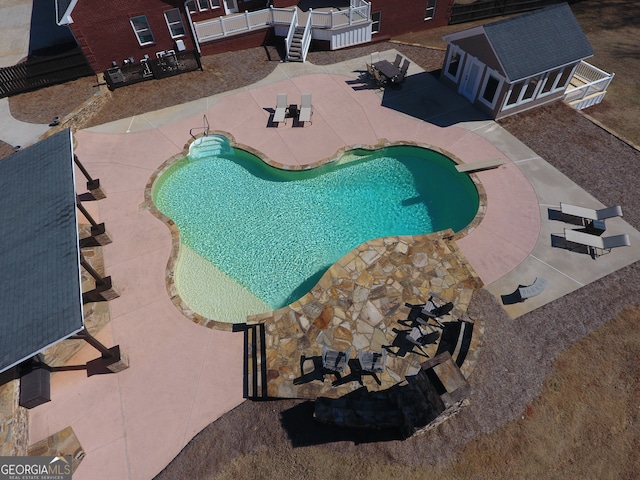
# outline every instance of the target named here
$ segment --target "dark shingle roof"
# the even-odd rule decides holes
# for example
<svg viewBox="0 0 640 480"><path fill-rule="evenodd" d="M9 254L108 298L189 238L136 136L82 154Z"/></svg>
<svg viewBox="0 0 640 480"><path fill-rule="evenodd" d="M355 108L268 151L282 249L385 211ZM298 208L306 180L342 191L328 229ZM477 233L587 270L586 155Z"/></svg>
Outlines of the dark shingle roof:
<svg viewBox="0 0 640 480"><path fill-rule="evenodd" d="M0 161L0 262L0 373L46 348L78 331L83 327L82 296L79 269L79 253L77 229L73 155L70 131L66 130L13 154Z"/></svg>
<svg viewBox="0 0 640 480"><path fill-rule="evenodd" d="M562 3L515 17L485 25L483 30L492 45L507 76L511 82L592 56L593 50L567 3Z"/></svg>

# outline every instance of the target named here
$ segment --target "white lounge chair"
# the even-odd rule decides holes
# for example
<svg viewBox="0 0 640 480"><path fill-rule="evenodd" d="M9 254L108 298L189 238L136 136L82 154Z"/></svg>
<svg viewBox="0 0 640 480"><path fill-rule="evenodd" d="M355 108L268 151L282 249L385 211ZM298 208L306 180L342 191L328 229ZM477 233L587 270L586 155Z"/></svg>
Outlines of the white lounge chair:
<svg viewBox="0 0 640 480"><path fill-rule="evenodd" d="M301 93L301 105L298 117L298 122L308 122L312 123L311 121L311 117L313 113L313 109L311 99L311 93Z"/></svg>
<svg viewBox="0 0 640 480"><path fill-rule="evenodd" d="M276 123L284 122L286 124L287 100L287 93L277 93L277 100L275 112L273 118L273 122Z"/></svg>
<svg viewBox="0 0 640 480"><path fill-rule="evenodd" d="M630 240L628 234L623 234L604 237L566 228L564 231L566 241L582 245L593 248L595 256L598 256L609 252L614 248L624 246L630 246Z"/></svg>
<svg viewBox="0 0 640 480"><path fill-rule="evenodd" d="M598 221L620 216L622 216L622 211L621 206L618 205L597 210L589 208L563 203L561 201L560 205L562 214L565 214L580 217L587 220Z"/></svg>

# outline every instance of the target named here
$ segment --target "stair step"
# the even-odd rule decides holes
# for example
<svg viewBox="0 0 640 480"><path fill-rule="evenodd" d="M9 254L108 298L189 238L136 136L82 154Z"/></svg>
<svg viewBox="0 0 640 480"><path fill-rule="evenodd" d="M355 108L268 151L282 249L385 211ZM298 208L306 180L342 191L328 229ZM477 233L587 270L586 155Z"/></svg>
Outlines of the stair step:
<svg viewBox="0 0 640 480"><path fill-rule="evenodd" d="M263 323L262 324L247 325L245 329L245 377L244 396L247 398L263 398L267 396L266 373L266 353L264 327Z"/></svg>

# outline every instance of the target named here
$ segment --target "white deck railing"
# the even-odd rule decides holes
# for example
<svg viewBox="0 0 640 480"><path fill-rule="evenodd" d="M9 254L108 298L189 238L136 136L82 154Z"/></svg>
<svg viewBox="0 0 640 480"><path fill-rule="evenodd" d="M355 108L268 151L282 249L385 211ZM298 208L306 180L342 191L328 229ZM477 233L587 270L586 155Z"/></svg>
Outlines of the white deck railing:
<svg viewBox="0 0 640 480"><path fill-rule="evenodd" d="M246 32L253 29L270 26L277 24L284 24L289 25L292 21L296 12L295 8L288 9L272 8L257 11L225 16L199 22L194 22L194 28L199 43L205 42L219 38Z"/></svg>
<svg viewBox="0 0 640 480"><path fill-rule="evenodd" d="M308 16L306 24L302 41L302 61L305 62L308 51L311 43L312 35L311 20L311 16Z"/></svg>
<svg viewBox="0 0 640 480"><path fill-rule="evenodd" d="M295 18L297 10L293 8L289 9L269 7L271 8L256 11L230 15L193 23L194 28L198 42L202 43L227 36L243 33L256 28L271 26L279 24L290 25ZM311 28L338 28L370 21L370 3L363 0L352 0L350 9L341 11L320 12L310 11Z"/></svg>
<svg viewBox="0 0 640 480"><path fill-rule="evenodd" d="M285 41L287 60L289 59L289 53L291 49L293 39L295 31L298 25L297 9L294 9L293 16L292 21L291 19L290 25L287 36L286 35Z"/></svg>
<svg viewBox="0 0 640 480"><path fill-rule="evenodd" d="M582 60L577 67L569 87L567 88L564 99L568 103L577 101L599 92L605 92L608 86L612 80L615 74L606 72Z"/></svg>
<svg viewBox="0 0 640 480"><path fill-rule="evenodd" d="M323 12L310 11L311 18L312 16L311 26L314 28L337 28L356 24L370 21L370 3L363 0L352 0L348 10Z"/></svg>

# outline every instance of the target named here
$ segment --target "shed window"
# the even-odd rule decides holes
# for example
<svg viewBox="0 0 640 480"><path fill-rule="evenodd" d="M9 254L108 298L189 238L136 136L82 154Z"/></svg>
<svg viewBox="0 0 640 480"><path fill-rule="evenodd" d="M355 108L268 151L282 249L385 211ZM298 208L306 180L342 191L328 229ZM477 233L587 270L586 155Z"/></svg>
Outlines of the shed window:
<svg viewBox="0 0 640 480"><path fill-rule="evenodd" d="M480 92L479 101L493 110L498 100L505 79L496 71L487 67L487 73L484 78Z"/></svg>
<svg viewBox="0 0 640 480"><path fill-rule="evenodd" d="M180 13L179 9L175 9L169 10L164 12L165 19L172 37L173 38L181 37L185 35L185 30Z"/></svg>
<svg viewBox="0 0 640 480"><path fill-rule="evenodd" d="M525 90L522 100L531 100L534 96L536 92L539 82L540 77L538 76L537 76L530 79Z"/></svg>
<svg viewBox="0 0 640 480"><path fill-rule="evenodd" d="M371 25L371 33L377 33L380 31L381 11L376 11L378 12L373 12L371 15L372 24Z"/></svg>
<svg viewBox="0 0 640 480"><path fill-rule="evenodd" d="M544 85L541 90L541 95L546 94L550 92L555 89L555 83L560 73L560 70L554 70L548 74L546 79Z"/></svg>
<svg viewBox="0 0 640 480"><path fill-rule="evenodd" d="M541 88L540 96L559 91L564 90L570 78L570 76L573 70L573 66L568 66L562 69L558 69L553 71L548 74L543 87Z"/></svg>
<svg viewBox="0 0 640 480"><path fill-rule="evenodd" d="M436 0L427 0L426 8L425 13L425 20L430 20L434 18L436 6Z"/></svg>
<svg viewBox="0 0 640 480"><path fill-rule="evenodd" d="M483 93L481 97L487 101L487 102L492 103L496 95L498 86L500 82L499 79L491 75L490 75L488 79Z"/></svg>
<svg viewBox="0 0 640 480"><path fill-rule="evenodd" d="M507 99L506 105L509 106L513 105L518 103L520 95L521 92L524 86L524 82L518 82L512 86L512 88Z"/></svg>
<svg viewBox="0 0 640 480"><path fill-rule="evenodd" d="M458 47L454 45L451 45L445 69L445 73L447 77L456 82L457 82L460 75L461 69L460 67L464 56L464 52Z"/></svg>
<svg viewBox="0 0 640 480"><path fill-rule="evenodd" d="M130 22L135 33L139 43L141 46L146 45L153 44L155 41L151 30L148 21L145 15L130 18Z"/></svg>
<svg viewBox="0 0 640 480"><path fill-rule="evenodd" d="M568 66L566 67L565 67L562 73L558 82L557 87L562 89L566 88L567 85L571 77L574 67L572 66Z"/></svg>

